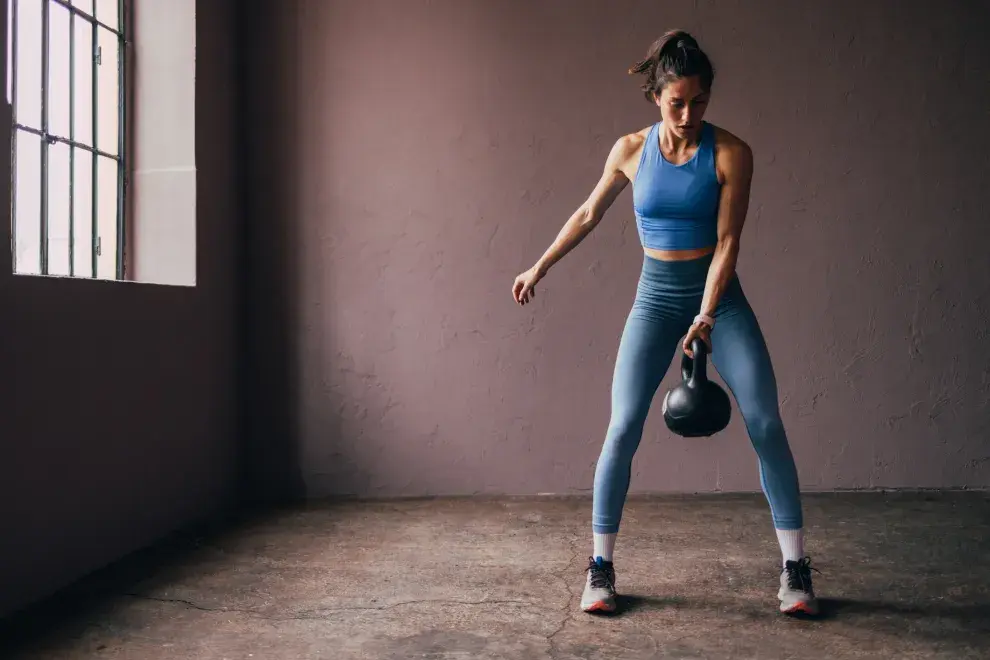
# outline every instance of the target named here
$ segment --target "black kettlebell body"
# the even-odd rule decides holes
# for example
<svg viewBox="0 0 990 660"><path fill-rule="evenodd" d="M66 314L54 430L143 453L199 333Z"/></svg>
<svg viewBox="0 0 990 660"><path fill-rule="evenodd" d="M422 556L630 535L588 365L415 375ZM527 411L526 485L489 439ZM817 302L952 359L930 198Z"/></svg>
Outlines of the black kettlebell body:
<svg viewBox="0 0 990 660"><path fill-rule="evenodd" d="M731 405L729 397L725 390L716 383L708 379L706 372L706 359L707 347L701 339L695 339L692 343L693 359L684 352L681 366L682 382L668 391L663 400L663 417L669 429L676 434L686 437L705 437L713 435L727 427L731 417Z"/></svg>

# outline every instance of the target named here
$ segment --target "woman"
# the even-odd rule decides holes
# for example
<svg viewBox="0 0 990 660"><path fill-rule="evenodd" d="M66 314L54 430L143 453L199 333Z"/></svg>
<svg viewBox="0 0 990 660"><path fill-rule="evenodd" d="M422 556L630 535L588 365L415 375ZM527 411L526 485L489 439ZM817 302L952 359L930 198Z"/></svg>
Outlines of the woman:
<svg viewBox="0 0 990 660"><path fill-rule="evenodd" d="M758 457L761 480L781 549L783 565L778 596L782 613L817 613L817 603L812 586L810 559L804 555L803 515L796 469L780 415L775 375L760 327L734 272L749 199L754 160L749 145L727 131L704 121L714 76L712 64L691 35L678 29L663 35L628 73L644 75L642 89L648 101L660 107L660 122L617 140L608 157L603 175L585 203L568 220L551 246L533 267L516 277L512 297L523 306L536 295L535 287L551 267L589 234L629 182L633 182L633 202L644 259L635 299L620 341L613 377L610 421L595 473L592 523L593 545L581 607L588 612L615 611L613 549L630 481L632 463L655 392L669 366L678 342L689 356L693 339L701 339L710 351L712 362L733 395Z"/></svg>

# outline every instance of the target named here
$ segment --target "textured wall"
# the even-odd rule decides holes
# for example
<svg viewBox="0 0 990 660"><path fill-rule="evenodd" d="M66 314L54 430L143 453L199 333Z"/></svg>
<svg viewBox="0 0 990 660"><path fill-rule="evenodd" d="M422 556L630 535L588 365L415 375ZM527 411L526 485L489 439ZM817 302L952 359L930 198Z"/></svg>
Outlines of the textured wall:
<svg viewBox="0 0 990 660"><path fill-rule="evenodd" d="M249 466L255 493L395 495L588 491L608 418L611 370L641 262L628 188L594 234L550 273L534 306L516 307L509 296L512 278L536 259L595 183L614 139L659 119L625 70L665 28L683 27L695 32L719 68L709 119L746 138L756 151L756 175L739 271L765 330L777 369L783 413L806 489L918 486L987 486L990 482L990 363L985 324L990 310L990 271L983 245L988 235L982 190L988 166L989 50L974 3L862 3L578 1L253 1L243 37L254 45L246 61L249 179L253 372ZM738 416L724 435L689 442L666 434L656 405L634 467L634 491L757 490L756 462Z"/></svg>
<svg viewBox="0 0 990 660"><path fill-rule="evenodd" d="M34 600L189 521L209 516L231 504L236 473L236 249L239 224L235 206L232 116L234 109L233 2L201 2L197 16L198 62L197 66L198 276L196 288L11 275L10 249L0 250L0 384L3 453L0 470L0 614ZM0 159L0 180L9 181L9 159ZM9 205L3 207L4 240L9 241ZM9 151L9 130L0 131L1 148ZM3 122L9 126L10 108L3 102ZM0 3L3 18L8 3Z"/></svg>

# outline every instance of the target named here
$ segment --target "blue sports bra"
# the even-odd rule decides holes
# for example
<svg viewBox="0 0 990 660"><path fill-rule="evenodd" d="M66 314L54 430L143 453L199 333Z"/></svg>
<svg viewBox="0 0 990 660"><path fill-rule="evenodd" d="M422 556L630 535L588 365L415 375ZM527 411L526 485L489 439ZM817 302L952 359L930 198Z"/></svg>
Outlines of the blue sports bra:
<svg viewBox="0 0 990 660"><path fill-rule="evenodd" d="M715 165L715 130L711 124L703 122L700 142L692 158L678 166L666 160L659 148L658 132L661 126L659 121L650 128L642 153L633 188L633 204L641 243L645 248L661 250L683 250L709 247L717 243L717 218L721 187L717 177Z"/></svg>

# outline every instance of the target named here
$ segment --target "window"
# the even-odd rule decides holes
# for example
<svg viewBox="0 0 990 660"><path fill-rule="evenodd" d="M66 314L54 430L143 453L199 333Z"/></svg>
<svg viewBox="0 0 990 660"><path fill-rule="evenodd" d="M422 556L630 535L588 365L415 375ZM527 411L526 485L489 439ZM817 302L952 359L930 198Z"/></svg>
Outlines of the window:
<svg viewBox="0 0 990 660"><path fill-rule="evenodd" d="M125 165L125 0L8 0L8 98L12 107L12 246L14 273L124 280L126 170Z"/></svg>

